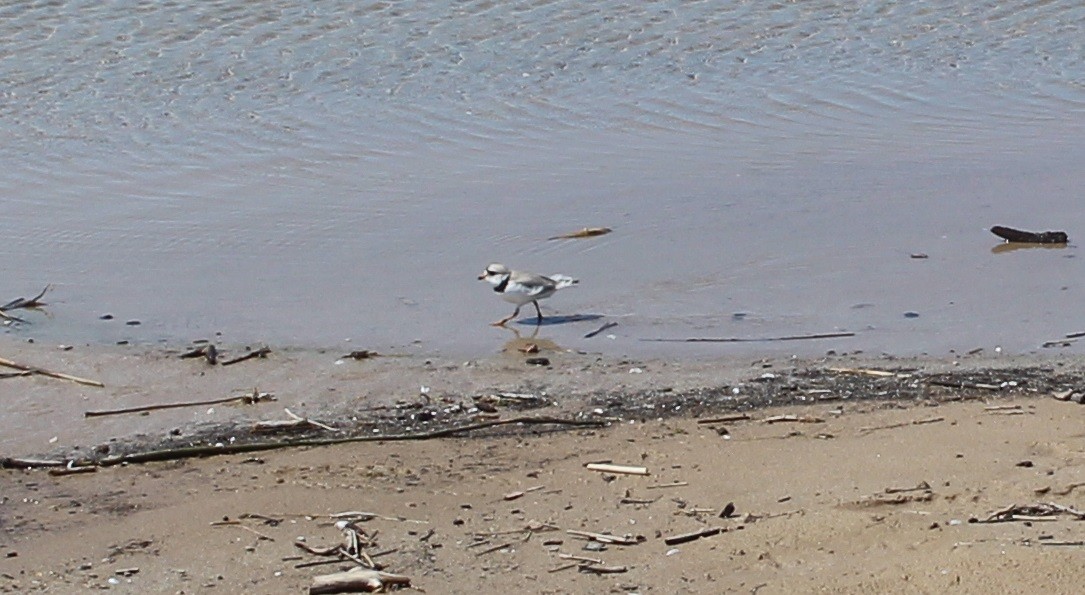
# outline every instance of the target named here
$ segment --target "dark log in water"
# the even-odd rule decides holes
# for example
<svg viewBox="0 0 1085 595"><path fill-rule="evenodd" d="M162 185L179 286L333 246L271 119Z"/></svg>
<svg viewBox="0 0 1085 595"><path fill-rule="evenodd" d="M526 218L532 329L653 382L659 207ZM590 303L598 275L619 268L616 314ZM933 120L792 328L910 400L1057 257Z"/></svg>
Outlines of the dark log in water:
<svg viewBox="0 0 1085 595"><path fill-rule="evenodd" d="M1019 230L1002 226L993 226L990 231L997 236L1010 242L1025 243L1054 244L1063 244L1068 243L1068 237L1066 233L1061 231L1031 232Z"/></svg>

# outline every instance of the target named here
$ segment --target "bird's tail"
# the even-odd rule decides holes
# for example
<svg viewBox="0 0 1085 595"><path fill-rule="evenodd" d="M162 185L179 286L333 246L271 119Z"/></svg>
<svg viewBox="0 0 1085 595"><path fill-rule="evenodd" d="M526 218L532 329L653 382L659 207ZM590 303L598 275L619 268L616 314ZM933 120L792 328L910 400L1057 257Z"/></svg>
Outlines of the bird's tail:
<svg viewBox="0 0 1085 595"><path fill-rule="evenodd" d="M573 278L566 275L556 274L548 277L555 282L557 289L563 289L575 285L579 282L578 279Z"/></svg>

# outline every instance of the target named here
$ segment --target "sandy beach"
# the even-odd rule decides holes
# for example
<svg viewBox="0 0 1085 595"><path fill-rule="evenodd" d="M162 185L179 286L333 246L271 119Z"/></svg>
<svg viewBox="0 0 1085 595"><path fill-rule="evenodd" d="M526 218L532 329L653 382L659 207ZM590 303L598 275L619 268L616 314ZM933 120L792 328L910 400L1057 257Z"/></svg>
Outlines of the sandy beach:
<svg viewBox="0 0 1085 595"><path fill-rule="evenodd" d="M966 356L953 361L836 356L812 360L629 361L559 350L524 355L512 345L501 356L466 362L382 357L333 363L344 354L282 350L224 368L162 349L24 349L23 358L36 366L105 382L99 389L40 374L2 380L0 396L28 393L93 409L195 400L254 386L276 396L276 402L175 409L84 419L78 406L55 426L77 428L59 440L3 445L7 464L32 457L91 461L160 449L353 437L366 441L109 466L88 473L60 474L48 468L1 469L0 588L3 592L244 593L306 592L316 577L359 565L344 554L312 554L345 543L341 520L360 538L350 556L410 580L411 587L428 593L579 592L654 593L1077 592L1083 576L1074 563L1085 536L1077 521L1085 474L1079 404L1066 399L1080 384L1082 365L1072 358ZM324 425L265 434L251 431L257 421L287 418L283 408ZM518 418L560 422L498 425L434 439L383 440ZM617 472L587 468L592 463L618 465ZM528 365L527 357L547 357L549 366Z"/></svg>

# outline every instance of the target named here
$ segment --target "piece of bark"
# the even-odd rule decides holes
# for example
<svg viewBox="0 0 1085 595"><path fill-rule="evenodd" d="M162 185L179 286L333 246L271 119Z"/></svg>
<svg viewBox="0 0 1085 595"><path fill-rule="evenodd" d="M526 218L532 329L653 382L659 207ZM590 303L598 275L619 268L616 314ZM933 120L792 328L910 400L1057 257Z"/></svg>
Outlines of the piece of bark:
<svg viewBox="0 0 1085 595"><path fill-rule="evenodd" d="M995 235L1009 242L1022 243L1053 244L1064 244L1068 243L1068 237L1066 233L1061 231L1032 232L1020 230L1002 226L994 226L989 230Z"/></svg>
<svg viewBox="0 0 1085 595"><path fill-rule="evenodd" d="M347 571L314 577L309 590L310 595L342 593L375 592L383 591L392 586L410 587L411 579L407 576L388 573L362 568L355 568Z"/></svg>

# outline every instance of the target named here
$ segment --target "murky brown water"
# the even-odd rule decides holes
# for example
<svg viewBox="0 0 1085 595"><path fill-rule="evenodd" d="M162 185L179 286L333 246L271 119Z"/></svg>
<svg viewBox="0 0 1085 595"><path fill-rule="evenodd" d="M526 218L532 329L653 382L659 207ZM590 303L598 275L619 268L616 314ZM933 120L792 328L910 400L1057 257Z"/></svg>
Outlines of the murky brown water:
<svg viewBox="0 0 1085 595"><path fill-rule="evenodd" d="M1085 229L1081 198L1085 182L1085 8L1073 2L643 2L321 2L94 2L11 2L0 9L0 169L1 296L27 295L52 282L50 318L10 332L54 342L186 341L222 333L222 341L294 345L404 348L468 356L497 352L512 334L485 325L511 311L474 278L489 261L581 278L581 285L545 303L552 313L605 317L544 327L539 334L568 347L636 354L819 353L824 349L938 353L981 346L1022 352L1069 331L1085 330L1083 266L1075 248L994 253L990 225L1067 230L1075 240ZM647 337L760 337L837 331L857 331L854 339L818 343L682 345L641 342ZM548 243L552 235L595 224L615 228L610 236ZM609 319L620 325L589 341L581 337Z"/></svg>

